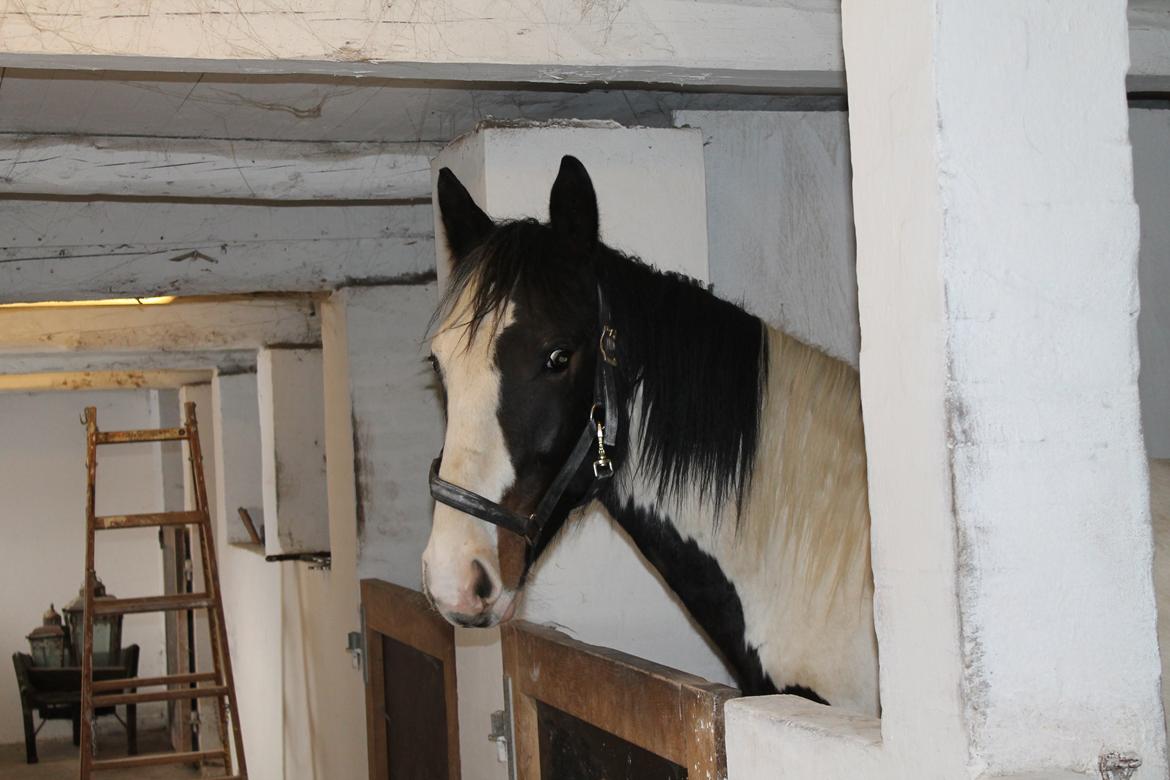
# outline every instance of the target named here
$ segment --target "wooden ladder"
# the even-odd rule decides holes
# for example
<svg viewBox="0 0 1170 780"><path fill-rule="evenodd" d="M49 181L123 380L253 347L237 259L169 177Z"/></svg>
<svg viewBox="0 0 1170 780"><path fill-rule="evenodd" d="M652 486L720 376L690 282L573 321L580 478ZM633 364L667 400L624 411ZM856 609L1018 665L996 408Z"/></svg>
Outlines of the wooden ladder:
<svg viewBox="0 0 1170 780"><path fill-rule="evenodd" d="M85 598L82 663L80 780L90 780L94 772L168 764L198 763L211 759L222 759L224 766L223 780L246 780L247 774L236 694L229 655L213 533L210 518L194 402L185 403L185 426L178 428L105 432L98 430L95 407L86 408L84 421L87 428L87 460ZM207 609L213 671L155 677L140 677L93 681L93 623L95 615L126 614ZM95 532L133 527L194 526L198 532L205 586L204 593L95 600ZM141 514L100 516L95 515L95 489L98 447L104 445L169 441L186 441L196 504L195 510ZM94 709L118 705L199 699L214 698L217 703L221 748L217 750L163 753L97 760ZM231 744L227 738L229 717L240 772L232 774ZM139 688L163 688L157 691L138 692Z"/></svg>

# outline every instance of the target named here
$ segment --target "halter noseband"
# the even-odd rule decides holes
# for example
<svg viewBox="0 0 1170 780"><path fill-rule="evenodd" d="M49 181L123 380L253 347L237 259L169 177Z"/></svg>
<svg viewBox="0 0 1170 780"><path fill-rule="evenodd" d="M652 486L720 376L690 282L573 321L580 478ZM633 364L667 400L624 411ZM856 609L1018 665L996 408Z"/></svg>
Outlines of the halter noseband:
<svg viewBox="0 0 1170 780"><path fill-rule="evenodd" d="M524 516L478 494L438 477L443 453L432 461L429 476L430 493L436 501L495 525L520 536L530 548L536 545L544 528L560 504L571 481L585 468L591 466L592 478L584 495L573 499L572 507L580 506L592 499L604 481L613 477L615 466L608 448L616 448L620 416L614 371L617 365L616 348L617 331L609 324L609 312L599 287L598 292L600 331L594 383L594 399L585 427L569 455L542 498L533 514Z"/></svg>

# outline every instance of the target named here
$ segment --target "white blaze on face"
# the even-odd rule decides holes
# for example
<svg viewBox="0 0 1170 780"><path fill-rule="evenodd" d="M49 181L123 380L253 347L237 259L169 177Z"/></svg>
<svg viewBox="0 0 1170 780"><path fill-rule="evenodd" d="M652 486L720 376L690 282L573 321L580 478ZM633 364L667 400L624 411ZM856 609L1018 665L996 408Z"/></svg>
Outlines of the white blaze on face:
<svg viewBox="0 0 1170 780"><path fill-rule="evenodd" d="M466 295L462 297L432 340L431 348L442 370L447 397L447 426L440 477L497 503L516 479L498 418L501 378L494 358L495 336L513 320L511 304L500 317L492 316L481 322L473 340L468 338L468 330L459 324L466 321ZM477 616L490 611L493 624L503 618L510 607L515 594L501 591L496 527L436 501L431 535L423 557L424 584L439 610L446 615ZM476 561L493 583L492 594L485 600L475 593L481 576Z"/></svg>

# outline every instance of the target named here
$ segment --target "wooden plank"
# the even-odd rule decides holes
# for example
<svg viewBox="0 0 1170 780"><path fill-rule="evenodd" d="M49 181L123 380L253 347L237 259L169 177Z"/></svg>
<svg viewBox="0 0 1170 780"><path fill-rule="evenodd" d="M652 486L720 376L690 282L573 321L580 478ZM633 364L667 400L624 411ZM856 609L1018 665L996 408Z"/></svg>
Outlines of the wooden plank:
<svg viewBox="0 0 1170 780"><path fill-rule="evenodd" d="M353 283L398 280L434 272L433 215L429 204L373 204L324 205L300 202L286 205L200 202L33 200L7 200L0 212L0 302L172 295L182 296L266 292L313 292ZM303 339L285 338L285 343L305 343Z"/></svg>
<svg viewBox="0 0 1170 780"><path fill-rule="evenodd" d="M202 516L199 512L191 511L181 512L145 513L140 514L100 516L95 518L95 529L103 530L160 526L176 526L187 525L200 522Z"/></svg>
<svg viewBox="0 0 1170 780"><path fill-rule="evenodd" d="M568 0L516 0L504 7L487 0L463 1L455 11L416 4L386 6L351 0L301 9L272 4L244 5L211 13L195 11L182 0L166 0L127 7L110 2L72 3L68 0L46 0L0 8L0 35L5 41L0 67L373 76L412 81L565 84L618 83L785 89L841 88L844 80L839 4L824 0L783 0L765 3L685 3L651 0L585 5ZM1167 20L1156 0L1132 0L1130 12L1133 72L1164 74Z"/></svg>
<svg viewBox="0 0 1170 780"><path fill-rule="evenodd" d="M183 428L172 428L170 429L132 430L124 431L98 432L95 442L100 445L183 440L187 437Z"/></svg>
<svg viewBox="0 0 1170 780"><path fill-rule="evenodd" d="M179 300L167 305L0 309L0 352L9 353L5 361L19 359L21 353L36 355L85 351L140 354L152 350L200 351L257 349L270 343L310 344L319 341L319 325L314 301L307 298L285 297L259 297L216 300Z"/></svg>
<svg viewBox="0 0 1170 780"><path fill-rule="evenodd" d="M685 108L719 110L809 110L844 107L841 96L727 93L657 89L581 89L573 86L520 88L515 85L445 85L422 82L405 83L375 79L300 77L279 79L241 74L44 71L8 70L0 89L0 145L19 143L24 134L139 138L164 143L179 139L269 139L300 142L397 143L424 153L430 139L442 141L485 120L611 119L625 125L670 126L670 111ZM406 197L370 189L369 198ZM106 169L106 176L121 179L120 166ZM429 180L421 197L430 198Z"/></svg>
<svg viewBox="0 0 1170 780"><path fill-rule="evenodd" d="M381 637L385 634L371 625L370 614L375 608L375 602L385 602L385 595L371 592L373 580L363 580L361 584L364 622L363 631L365 654L364 660L366 676L365 704L367 731L367 757L370 780L390 780L387 731L385 721L385 690L384 663ZM379 608L384 611L389 608L384 605Z"/></svg>
<svg viewBox="0 0 1170 780"><path fill-rule="evenodd" d="M170 389L196 382L207 381L211 375L211 370L159 370L118 372L114 371L48 372L21 374L4 374L4 366L0 364L0 391L13 392L67 391L85 389Z"/></svg>
<svg viewBox="0 0 1170 780"><path fill-rule="evenodd" d="M176 752L170 753L153 754L113 759L96 760L92 764L92 771L100 771L118 769L128 769L173 764L195 764L222 756L220 752Z"/></svg>
<svg viewBox="0 0 1170 780"><path fill-rule="evenodd" d="M163 372L196 372L204 379L209 371L215 370L222 374L234 374L255 372L255 350L175 350L177 351L77 352L24 353L0 357L0 375L12 377L15 385L23 377L33 377L30 382L38 375L54 375L115 374Z"/></svg>
<svg viewBox="0 0 1170 780"><path fill-rule="evenodd" d="M688 768L697 777L719 777L722 770L723 748L722 704L739 695L737 690L607 648L594 647L571 639L556 631L523 622L513 622L502 627L503 662L512 682L520 778L540 778L535 701L543 702L635 745Z"/></svg>
<svg viewBox="0 0 1170 780"><path fill-rule="evenodd" d="M167 685L179 685L215 681L216 675L211 672L176 674L153 677L146 677L124 678L95 681L93 685L94 692L102 692Z"/></svg>
<svg viewBox="0 0 1170 780"><path fill-rule="evenodd" d="M216 699L221 750L225 771L231 774L233 765L233 751L228 739L228 712L230 706L231 743L241 776L247 776L247 766L236 692L219 577L214 535L209 521L197 526L204 586L212 595L212 607L208 613L211 653L217 674L221 676L225 684L226 702L224 696ZM196 509L205 517L209 517L209 501L204 475L204 469L195 402L184 401L184 422L191 435L188 446L190 470L193 480Z"/></svg>
<svg viewBox="0 0 1170 780"><path fill-rule="evenodd" d="M513 686L512 698L514 754L516 764L517 780L541 780L540 758L539 719L536 700L533 696ZM514 682L518 669L511 665L505 648L505 671Z"/></svg>
<svg viewBox="0 0 1170 780"><path fill-rule="evenodd" d="M227 686L211 686L209 687L192 687L171 689L167 690L103 695L94 697L93 704L94 708L122 705L207 698L225 696L228 692Z"/></svg>
<svg viewBox="0 0 1170 780"><path fill-rule="evenodd" d="M6 42L0 66L290 73L337 73L423 80L570 83L622 82L820 88L843 83L839 10L833 0L779 0L767 3L717 4L645 0L584 6L573 0L516 0L503 7L489 0L466 0L454 8L433 8L427 4L370 4L362 0L339 0L324 6L292 9L268 4L239 6L214 13L193 12L184 0L162 0L125 7L109 1L79 5L63 0L45 0L0 11L0 34Z"/></svg>
<svg viewBox="0 0 1170 780"><path fill-rule="evenodd" d="M362 579L361 584L366 643L370 656L367 660L368 677L366 706L371 779L378 780L388 777L387 749L383 716L385 706L383 700L384 684L380 635L388 636L439 660L443 666L445 706L447 715L447 735L449 780L460 780L460 770L458 707L454 628L437 613L421 593L380 580Z"/></svg>
<svg viewBox="0 0 1170 780"><path fill-rule="evenodd" d="M161 611L209 608L215 602L206 593L201 594L184 594L130 598L100 599L95 604L95 614L134 614Z"/></svg>
<svg viewBox="0 0 1170 780"><path fill-rule="evenodd" d="M107 136L22 135L6 137L0 145L0 193L35 193L39 196L129 196L133 197L321 201L429 199L431 192L430 160L441 147L433 143L342 143Z"/></svg>

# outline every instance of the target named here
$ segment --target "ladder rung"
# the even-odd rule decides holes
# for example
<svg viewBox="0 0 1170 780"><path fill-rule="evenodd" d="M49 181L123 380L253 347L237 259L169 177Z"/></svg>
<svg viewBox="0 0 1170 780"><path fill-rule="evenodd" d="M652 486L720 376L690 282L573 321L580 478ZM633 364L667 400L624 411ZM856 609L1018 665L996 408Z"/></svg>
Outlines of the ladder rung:
<svg viewBox="0 0 1170 780"><path fill-rule="evenodd" d="M202 688L181 688L159 691L111 694L93 697L92 702L94 708L107 707L119 705L206 698L226 696L228 689L224 686L211 686Z"/></svg>
<svg viewBox="0 0 1170 780"><path fill-rule="evenodd" d="M177 685L216 681L216 674L212 672L201 672L203 673L182 674L154 677L144 677L124 678L94 681L92 690L96 693L111 691L121 691L126 689L151 687L165 685Z"/></svg>
<svg viewBox="0 0 1170 780"><path fill-rule="evenodd" d="M168 429L157 429L97 432L95 442L100 445L145 442L185 440L187 437L185 428L170 428Z"/></svg>
<svg viewBox="0 0 1170 780"><path fill-rule="evenodd" d="M223 751L205 751L201 752L184 752L152 754L101 760L95 760L91 766L94 771L143 767L170 764L187 763L196 763L206 760L223 757Z"/></svg>
<svg viewBox="0 0 1170 780"><path fill-rule="evenodd" d="M173 526L193 524L201 522L203 515L198 511L179 511L172 512L101 516L95 518L95 530L103 530L161 526Z"/></svg>
<svg viewBox="0 0 1170 780"><path fill-rule="evenodd" d="M199 594L184 594L131 598L103 598L95 600L95 615L108 614L128 614L175 610L210 608L216 603L207 593Z"/></svg>

